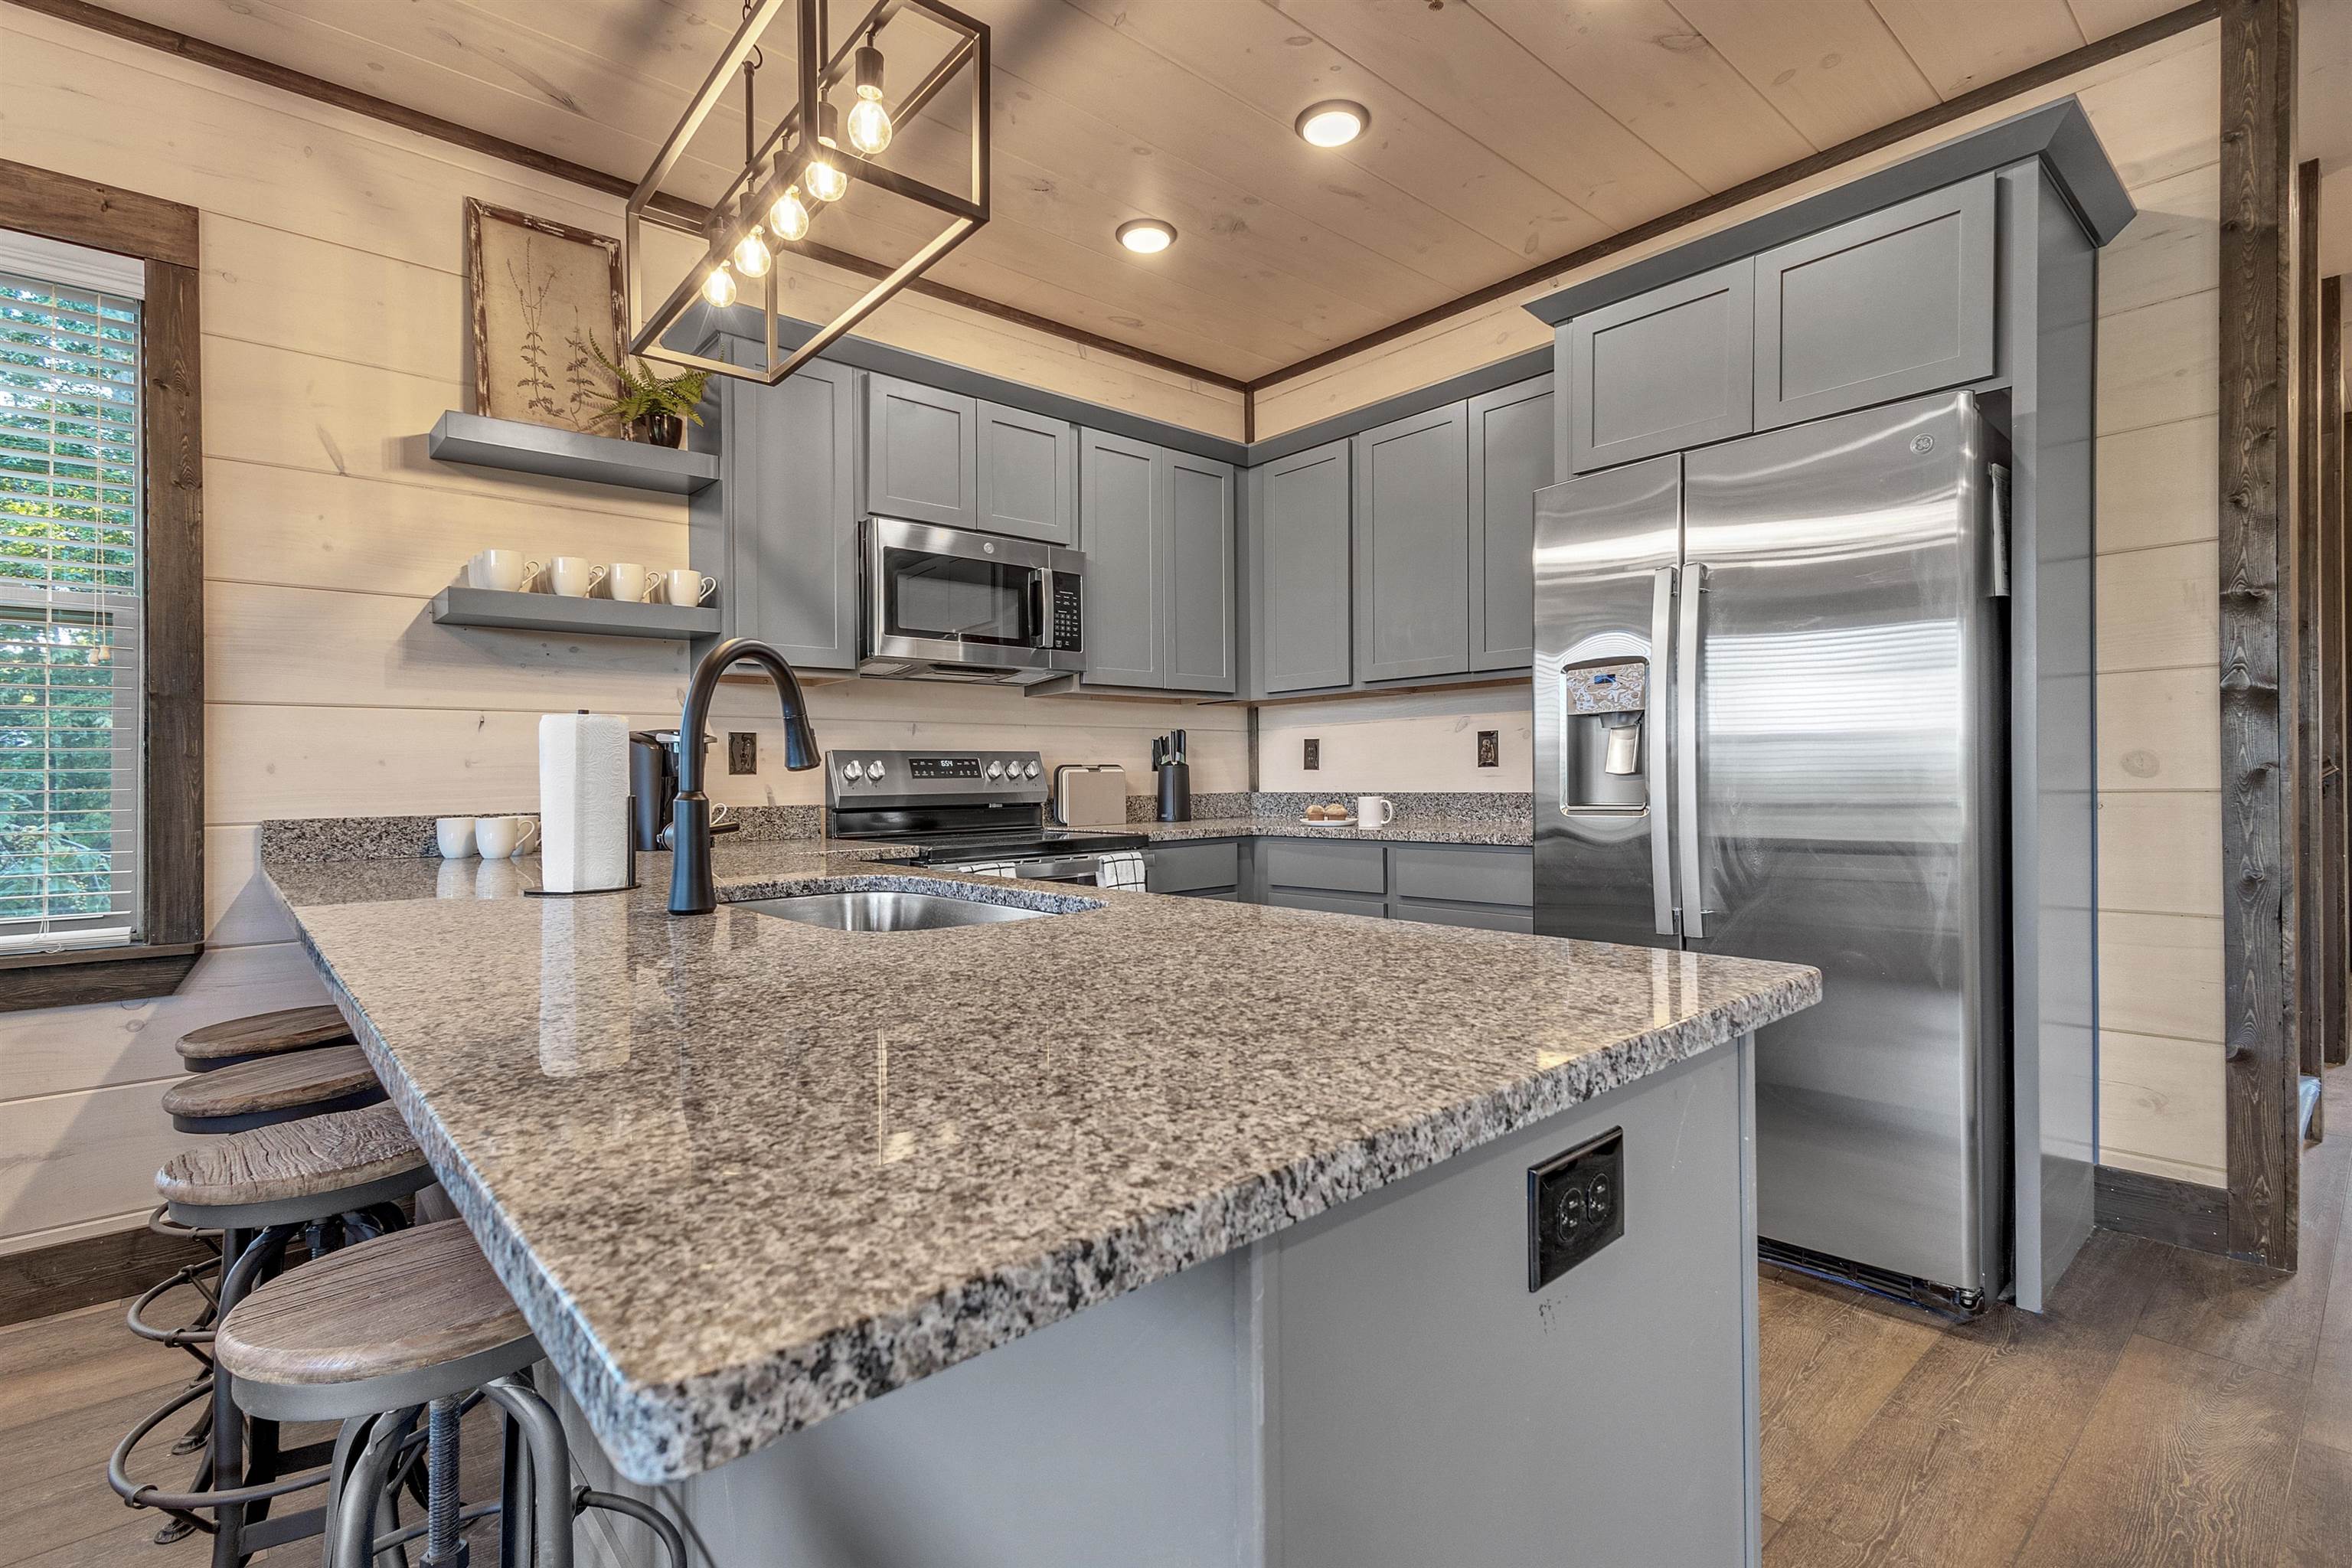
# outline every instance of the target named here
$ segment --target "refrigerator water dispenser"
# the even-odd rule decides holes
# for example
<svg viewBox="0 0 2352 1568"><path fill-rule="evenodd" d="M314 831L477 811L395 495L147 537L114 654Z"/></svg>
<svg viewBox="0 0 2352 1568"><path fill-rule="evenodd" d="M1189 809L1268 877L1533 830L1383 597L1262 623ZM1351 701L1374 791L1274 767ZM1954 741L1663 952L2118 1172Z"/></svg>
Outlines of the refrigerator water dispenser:
<svg viewBox="0 0 2352 1568"><path fill-rule="evenodd" d="M1564 669L1560 676L1561 736L1559 801L1564 812L1636 814L1647 808L1647 660L1634 660Z"/></svg>

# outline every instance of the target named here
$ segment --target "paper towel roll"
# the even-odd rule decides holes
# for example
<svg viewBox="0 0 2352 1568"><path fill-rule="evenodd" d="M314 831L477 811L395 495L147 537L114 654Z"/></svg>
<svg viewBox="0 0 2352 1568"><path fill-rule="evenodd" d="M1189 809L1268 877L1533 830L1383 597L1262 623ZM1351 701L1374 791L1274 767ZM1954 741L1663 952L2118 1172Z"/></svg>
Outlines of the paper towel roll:
<svg viewBox="0 0 2352 1568"><path fill-rule="evenodd" d="M627 724L622 717L580 713L542 715L539 730L542 878L545 889L553 892L593 891L625 887L629 881L630 856L626 814L629 785Z"/></svg>

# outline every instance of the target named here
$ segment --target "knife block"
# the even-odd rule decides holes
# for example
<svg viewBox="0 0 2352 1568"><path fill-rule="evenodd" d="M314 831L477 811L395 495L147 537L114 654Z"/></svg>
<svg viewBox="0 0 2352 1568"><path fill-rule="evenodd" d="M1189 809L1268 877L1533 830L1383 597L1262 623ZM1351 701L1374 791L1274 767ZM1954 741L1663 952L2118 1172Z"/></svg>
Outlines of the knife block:
<svg viewBox="0 0 2352 1568"><path fill-rule="evenodd" d="M1158 803L1157 820L1163 822L1184 822L1192 820L1192 799L1189 763L1164 763L1158 771Z"/></svg>

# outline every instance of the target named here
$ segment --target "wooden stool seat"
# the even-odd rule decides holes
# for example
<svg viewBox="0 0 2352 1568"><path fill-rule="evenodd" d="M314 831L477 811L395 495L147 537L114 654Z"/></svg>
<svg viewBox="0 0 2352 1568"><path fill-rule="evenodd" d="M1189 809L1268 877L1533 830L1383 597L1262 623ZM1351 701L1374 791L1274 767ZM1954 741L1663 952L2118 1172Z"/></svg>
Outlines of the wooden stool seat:
<svg viewBox="0 0 2352 1568"><path fill-rule="evenodd" d="M177 1044L180 1056L191 1070L205 1071L236 1062L349 1041L354 1037L340 1012L330 1004L282 1010L224 1021L187 1032Z"/></svg>
<svg viewBox="0 0 2352 1568"><path fill-rule="evenodd" d="M181 1130L228 1131L317 1110L352 1110L383 1098L383 1090L360 1046L354 1043L250 1060L185 1079L163 1091L162 1105Z"/></svg>
<svg viewBox="0 0 2352 1568"><path fill-rule="evenodd" d="M431 1184L431 1171L394 1107L380 1104L363 1109L326 1113L207 1139L168 1161L157 1175L157 1189L177 1219L202 1226L250 1226L308 1220L404 1196Z"/></svg>
<svg viewBox="0 0 2352 1568"><path fill-rule="evenodd" d="M399 1231L300 1265L254 1289L222 1321L214 1344L215 1358L232 1375L246 1410L277 1419L338 1419L447 1396L529 1366L541 1355L530 1330L461 1222L450 1219Z"/></svg>

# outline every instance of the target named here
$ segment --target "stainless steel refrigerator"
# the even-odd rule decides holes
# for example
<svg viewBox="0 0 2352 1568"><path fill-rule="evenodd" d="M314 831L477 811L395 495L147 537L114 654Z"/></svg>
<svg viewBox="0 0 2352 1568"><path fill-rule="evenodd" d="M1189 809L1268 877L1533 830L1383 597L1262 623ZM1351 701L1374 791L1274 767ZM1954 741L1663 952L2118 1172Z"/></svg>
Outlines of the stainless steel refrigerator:
<svg viewBox="0 0 2352 1568"><path fill-rule="evenodd" d="M1538 492L1536 520L1537 930L1551 934L1810 963L1824 972L1824 1002L1759 1033L1757 1055L1759 1224L1769 1254L1899 1293L1971 1309L2000 1293L2007 1273L2006 644L1995 440L1970 395L1956 393L1818 422L1591 474Z"/></svg>

